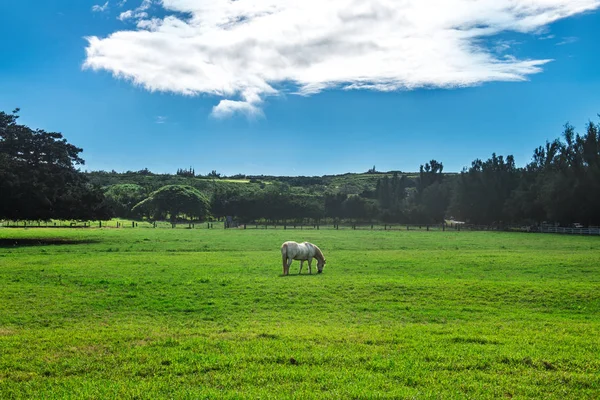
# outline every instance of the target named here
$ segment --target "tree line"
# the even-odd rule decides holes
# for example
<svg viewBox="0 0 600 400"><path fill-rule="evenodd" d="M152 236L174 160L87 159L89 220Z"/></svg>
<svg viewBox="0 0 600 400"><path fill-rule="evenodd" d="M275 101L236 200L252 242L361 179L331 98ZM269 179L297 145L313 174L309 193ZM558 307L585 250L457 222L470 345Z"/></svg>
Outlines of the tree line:
<svg viewBox="0 0 600 400"><path fill-rule="evenodd" d="M85 174L78 169L84 162L80 155L81 149L70 144L58 133L35 130L17 123L18 113L0 113L0 218L37 220L60 219L106 219L114 216L122 218L164 220L221 218L231 216L242 222L262 221L317 222L326 219L333 221L404 223L440 223L449 218L469 223L490 225L551 223L569 224L600 225L600 210L597 205L600 188L600 124L587 123L584 134L578 134L571 125L566 125L560 138L548 142L534 150L531 161L523 167L517 167L513 156L493 155L486 160L476 159L458 174L445 174L442 162L432 160L420 166L418 174L384 173L376 171L374 167L365 174L347 174L342 176L296 177L238 176L251 180L246 183L232 183L221 179L221 175L214 170L204 179L197 179L194 169L179 169L175 175L155 175L147 169L123 174L101 171Z"/></svg>
<svg viewBox="0 0 600 400"><path fill-rule="evenodd" d="M562 136L535 149L531 162L522 168L517 168L512 156L503 157L494 155L486 161L475 160L469 169L462 172L456 179L448 212L473 223L486 224L508 222L539 222L546 221L566 225L576 223L595 226L600 225L600 210L597 203L600 193L600 125L589 122L583 135L577 134L571 125L566 124Z"/></svg>

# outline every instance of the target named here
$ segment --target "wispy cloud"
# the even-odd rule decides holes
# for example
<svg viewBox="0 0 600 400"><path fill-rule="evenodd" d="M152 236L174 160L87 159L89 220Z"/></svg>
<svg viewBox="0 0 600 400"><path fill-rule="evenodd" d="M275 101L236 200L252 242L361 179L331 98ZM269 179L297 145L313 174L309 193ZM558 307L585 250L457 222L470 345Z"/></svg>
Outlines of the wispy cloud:
<svg viewBox="0 0 600 400"><path fill-rule="evenodd" d="M570 44L577 42L579 40L578 37L563 37L561 41L557 43L558 46Z"/></svg>
<svg viewBox="0 0 600 400"><path fill-rule="evenodd" d="M167 122L168 117L164 116L157 116L155 120L156 123L159 124L163 124Z"/></svg>
<svg viewBox="0 0 600 400"><path fill-rule="evenodd" d="M502 54L510 50L515 46L516 46L522 43L521 42L514 40L499 40L494 43L493 50L498 54Z"/></svg>
<svg viewBox="0 0 600 400"><path fill-rule="evenodd" d="M120 13L120 15L116 18L122 21L130 20L132 19L139 22L142 22L142 25L144 25L144 21L148 16L147 10L152 6L154 0L143 0L140 6L132 10L128 10Z"/></svg>
<svg viewBox="0 0 600 400"><path fill-rule="evenodd" d="M116 77L127 79L152 91L168 91L186 95L211 94L223 99L213 109L213 116L225 117L238 113L253 116L260 115L263 100L284 90L304 95L313 95L328 88L361 89L384 91L413 89L423 87L455 88L495 81L521 81L541 71L546 59L519 59L504 56L511 43L484 46L481 41L509 31L539 35L551 22L600 7L600 0L404 0L235 0L167 0L157 1L145 0L127 16L136 20L136 29L115 32L107 37L88 37L86 68L111 71Z"/></svg>
<svg viewBox="0 0 600 400"><path fill-rule="evenodd" d="M109 6L109 2L107 1L102 5L95 5L92 7L92 11L95 12L103 12L107 10Z"/></svg>

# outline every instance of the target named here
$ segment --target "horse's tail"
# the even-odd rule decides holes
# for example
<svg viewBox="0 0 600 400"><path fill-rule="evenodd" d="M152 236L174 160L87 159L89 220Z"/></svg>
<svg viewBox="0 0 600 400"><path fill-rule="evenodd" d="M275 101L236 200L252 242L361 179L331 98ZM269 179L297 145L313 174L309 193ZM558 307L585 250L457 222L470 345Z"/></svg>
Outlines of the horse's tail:
<svg viewBox="0 0 600 400"><path fill-rule="evenodd" d="M284 243L281 248L282 259L282 263L284 268L286 267L287 259L287 247L288 249L287 243Z"/></svg>

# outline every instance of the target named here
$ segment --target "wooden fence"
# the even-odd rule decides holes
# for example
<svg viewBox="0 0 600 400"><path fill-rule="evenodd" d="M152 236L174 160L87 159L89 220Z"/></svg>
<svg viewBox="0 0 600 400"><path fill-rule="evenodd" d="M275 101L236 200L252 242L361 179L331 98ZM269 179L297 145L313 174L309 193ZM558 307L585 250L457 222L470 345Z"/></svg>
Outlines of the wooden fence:
<svg viewBox="0 0 600 400"><path fill-rule="evenodd" d="M560 227L547 225L535 226L502 226L504 227L495 226L475 225L463 224L460 229L464 230L481 231L506 231L515 232L538 233L571 234L569 235L600 235L600 227L577 228L575 227Z"/></svg>
<svg viewBox="0 0 600 400"><path fill-rule="evenodd" d="M551 226L541 226L538 231L541 233L551 233L564 234L587 235L600 235L600 227L578 228L561 227Z"/></svg>
<svg viewBox="0 0 600 400"><path fill-rule="evenodd" d="M351 223L337 224L333 223L319 224L278 223L280 224L250 223L244 224L240 223L234 228L227 229L253 229L258 230L271 229L294 230L362 230L385 231L502 231L540 233L568 234L577 235L600 235L600 227L577 228L573 227L559 227L547 225L537 226L496 226L461 224L389 224ZM179 222L175 224L165 221L148 222L144 221L113 220L107 221L4 221L0 220L0 228L99 228L116 228L121 229L144 228L197 229L224 229L225 225L222 221L202 222Z"/></svg>
<svg viewBox="0 0 600 400"><path fill-rule="evenodd" d="M119 220L99 221L5 221L0 220L0 228L67 228L117 228L121 229L142 228L166 228L189 229L208 229L223 228L223 223L215 222L180 222L173 224L167 221L157 221L153 222L143 221Z"/></svg>
<svg viewBox="0 0 600 400"><path fill-rule="evenodd" d="M428 231L433 230L449 230L450 226L439 224L355 224L330 224L298 224L288 223L282 224L246 223L248 224L240 224L235 228L229 228L232 229L256 229L260 230L269 229L298 230L366 230L389 231L394 231L407 230L411 231L418 230Z"/></svg>

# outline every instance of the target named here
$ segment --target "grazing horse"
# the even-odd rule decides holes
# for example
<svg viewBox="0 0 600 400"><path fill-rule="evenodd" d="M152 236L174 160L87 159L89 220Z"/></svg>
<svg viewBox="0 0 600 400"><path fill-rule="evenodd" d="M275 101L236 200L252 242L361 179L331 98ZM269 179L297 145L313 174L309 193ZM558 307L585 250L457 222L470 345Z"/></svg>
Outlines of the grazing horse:
<svg viewBox="0 0 600 400"><path fill-rule="evenodd" d="M312 275L312 267L311 265L313 258L317 258L317 267L318 273L322 273L326 261L321 250L315 245L309 242L299 243L292 241L284 242L281 247L282 260L283 264L283 275L289 275L289 268L293 260L300 260L301 264L300 265L299 274L301 273L303 262L308 260L309 272Z"/></svg>

